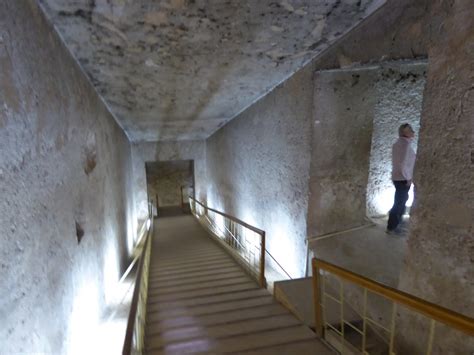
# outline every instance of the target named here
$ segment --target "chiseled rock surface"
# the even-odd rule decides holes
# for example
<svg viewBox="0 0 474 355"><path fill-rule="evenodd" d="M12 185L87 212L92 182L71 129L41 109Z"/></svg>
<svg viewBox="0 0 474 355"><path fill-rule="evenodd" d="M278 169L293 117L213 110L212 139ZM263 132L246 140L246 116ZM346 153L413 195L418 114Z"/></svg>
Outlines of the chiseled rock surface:
<svg viewBox="0 0 474 355"><path fill-rule="evenodd" d="M273 88L347 32L381 5L385 0L266 0L262 1L248 0L166 0L162 1L140 0L39 0L68 47L84 69L132 141L148 141L205 138Z"/></svg>
<svg viewBox="0 0 474 355"><path fill-rule="evenodd" d="M95 345L96 328L103 310L112 303L115 283L126 267L135 230L133 214L131 145L45 18L34 0L0 1L0 272L0 354L48 354L91 353L82 348Z"/></svg>
<svg viewBox="0 0 474 355"><path fill-rule="evenodd" d="M176 161L154 162L146 164L147 182L148 194L155 204L158 197L158 207L173 206L181 206L182 202L182 193L186 199L189 192L189 188L193 186L193 161L189 160L180 160ZM186 188L182 192L180 188Z"/></svg>
<svg viewBox="0 0 474 355"><path fill-rule="evenodd" d="M164 142L145 142L132 144L133 184L133 194L135 202L135 212L139 224L146 218L148 211L147 176L144 166L148 162L181 161L186 160L192 160L196 195L198 199L203 200L205 196L207 182L206 177L206 143L202 140L196 141Z"/></svg>
<svg viewBox="0 0 474 355"><path fill-rule="evenodd" d="M413 207L411 231L408 242L408 249L400 279L399 286L402 290L474 318L474 156L473 144L474 112L473 68L474 48L474 3L469 0L461 0L453 3L440 1L432 4L428 13L431 19L428 74L421 119L421 128L414 180L417 184L417 198ZM474 347L474 338L436 325L433 354L472 354ZM404 349L414 349L413 353L419 353L422 349L418 348L419 339L427 339L428 322L420 318L407 318L402 315L400 325L402 342L399 353L407 353Z"/></svg>

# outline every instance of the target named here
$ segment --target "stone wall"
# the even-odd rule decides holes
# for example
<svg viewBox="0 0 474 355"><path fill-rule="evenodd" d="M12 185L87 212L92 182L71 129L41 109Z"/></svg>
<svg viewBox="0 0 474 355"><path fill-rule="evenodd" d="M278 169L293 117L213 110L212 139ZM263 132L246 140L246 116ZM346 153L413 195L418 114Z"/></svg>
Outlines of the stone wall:
<svg viewBox="0 0 474 355"><path fill-rule="evenodd" d="M126 137L64 46L33 0L17 0L0 2L0 228L1 232L0 253L0 291L0 341L2 353L39 353L62 354L74 350L80 353L91 341L100 314L112 296L110 292L124 270L134 233L131 164L131 148Z"/></svg>
<svg viewBox="0 0 474 355"><path fill-rule="evenodd" d="M425 3L406 0L392 0L322 54L218 131L208 141L207 148L208 186L208 203L215 208L221 209L267 231L268 249L294 278L305 274L306 252L305 240L307 233L308 188L313 114L314 70L356 66L367 63L403 58L417 58L426 56L426 43L422 34L425 29Z"/></svg>
<svg viewBox="0 0 474 355"><path fill-rule="evenodd" d="M386 215L393 202L394 189L391 180L391 146L398 136L397 129L402 122L410 122L418 133L425 78L426 62L392 61L377 65L316 72L315 78L315 89L313 131L308 218L308 234L314 237L367 224L367 217Z"/></svg>
<svg viewBox="0 0 474 355"><path fill-rule="evenodd" d="M333 45L312 63L316 69L324 69L345 68L365 64L382 62L388 60L425 58L427 54L427 46L428 38L426 34L429 30L429 23L426 13L430 0L388 0L385 5Z"/></svg>
<svg viewBox="0 0 474 355"><path fill-rule="evenodd" d="M171 141L169 142L147 143L134 143L132 147L133 165L133 183L137 220L138 227L144 221L148 213L148 199L145 163L152 162L161 162L181 160L194 160L194 172L195 190L196 198L204 200L206 191L205 187L207 183L206 178L206 163L205 158L206 154L205 141Z"/></svg>
<svg viewBox="0 0 474 355"><path fill-rule="evenodd" d="M192 161L172 161L168 162L160 162L147 165L147 173L148 195L154 202L156 207L156 201L158 198L158 207L175 206L181 206L183 202L183 198L189 193L190 189L194 184L193 173L193 165ZM182 187L187 187L183 191L181 191Z"/></svg>
<svg viewBox="0 0 474 355"><path fill-rule="evenodd" d="M430 40L428 73L422 113L417 163L414 179L417 183L417 196L412 212L412 224L408 244L408 250L399 285L401 289L469 316L474 317L474 124L474 46L474 3L469 0L453 1L437 1L432 3L428 13L431 23L429 35ZM449 331L438 326L436 330L436 343L432 354L471 354L474 348L474 339L460 333ZM399 329L403 329L400 354L407 348L415 349L417 340L427 335L428 322L422 319L404 318Z"/></svg>
<svg viewBox="0 0 474 355"><path fill-rule="evenodd" d="M416 152L417 147L424 88L426 83L426 61L409 63L399 62L385 64L379 74L373 87L373 96L377 99L373 111L374 120L371 147L369 177L367 189L367 215L371 217L386 216L393 204L394 190L391 175L391 161L392 145L398 137L398 127L403 123L410 123L416 132L412 145ZM414 188L411 188L410 195L409 205L413 199Z"/></svg>
<svg viewBox="0 0 474 355"><path fill-rule="evenodd" d="M325 49L382 4L386 0L331 0L327 1L299 0L260 1L252 0L225 1L181 0L146 1L102 0L39 0L68 45L122 124L132 141L195 140L204 139L280 82L291 75L308 60Z"/></svg>
<svg viewBox="0 0 474 355"><path fill-rule="evenodd" d="M207 140L207 201L209 206L225 212L267 232L267 249L294 278L304 274L305 262L306 219L310 154L312 98L311 94L312 84L311 80L307 80L306 72L300 72L287 81L273 92L258 102Z"/></svg>
<svg viewBox="0 0 474 355"><path fill-rule="evenodd" d="M310 180L310 192L308 214L308 235L314 237L366 224L366 192L369 170L369 161L374 113L376 98L373 94L373 86L378 76L378 69L340 70L321 72L316 73L315 80L313 131Z"/></svg>

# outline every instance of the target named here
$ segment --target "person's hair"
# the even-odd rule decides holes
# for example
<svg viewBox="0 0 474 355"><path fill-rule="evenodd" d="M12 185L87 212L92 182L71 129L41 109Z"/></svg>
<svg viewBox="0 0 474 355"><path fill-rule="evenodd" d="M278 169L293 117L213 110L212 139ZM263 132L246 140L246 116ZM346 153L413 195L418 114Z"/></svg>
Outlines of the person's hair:
<svg viewBox="0 0 474 355"><path fill-rule="evenodd" d="M401 125L400 126L398 130L399 135L401 138L404 134L405 129L409 128L409 129L413 131L413 130L410 124L406 123L405 123Z"/></svg>

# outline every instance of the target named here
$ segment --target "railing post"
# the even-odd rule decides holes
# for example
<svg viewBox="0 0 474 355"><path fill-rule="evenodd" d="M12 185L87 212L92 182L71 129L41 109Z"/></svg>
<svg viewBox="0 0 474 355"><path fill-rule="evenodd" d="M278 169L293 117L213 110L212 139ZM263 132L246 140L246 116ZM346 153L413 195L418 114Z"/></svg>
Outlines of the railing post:
<svg viewBox="0 0 474 355"><path fill-rule="evenodd" d="M321 338L324 336L323 331L322 310L321 305L320 282L320 270L317 264L316 259L313 258L312 262L313 284L313 290L314 308L315 324L315 328L317 335Z"/></svg>
<svg viewBox="0 0 474 355"><path fill-rule="evenodd" d="M291 277L271 255L266 249L265 231L259 229L223 212L211 208L190 196L194 210L199 205L199 212L195 211L194 215L201 224L210 231L211 235L231 250L233 255L237 257L238 261L244 263L244 268L248 269L260 287L266 288L267 284L265 276L265 262L267 253L291 280ZM248 233L243 233L244 229L251 231L252 241L248 240ZM260 236L260 245L258 245L258 239ZM221 217L225 223L221 223ZM260 246L260 252L257 250Z"/></svg>
<svg viewBox="0 0 474 355"><path fill-rule="evenodd" d="M145 242L139 258L137 272L130 309L128 317L124 343L122 350L123 355L141 354L143 350L144 320L145 322L146 313L143 308L146 301L148 282L148 264L150 259L151 247L151 241L153 230L153 219L151 219L151 226L147 233Z"/></svg>
<svg viewBox="0 0 474 355"><path fill-rule="evenodd" d="M260 286L263 288L267 287L266 286L265 273L265 247L266 249L265 240L265 232L262 232L261 235L261 246L260 265Z"/></svg>

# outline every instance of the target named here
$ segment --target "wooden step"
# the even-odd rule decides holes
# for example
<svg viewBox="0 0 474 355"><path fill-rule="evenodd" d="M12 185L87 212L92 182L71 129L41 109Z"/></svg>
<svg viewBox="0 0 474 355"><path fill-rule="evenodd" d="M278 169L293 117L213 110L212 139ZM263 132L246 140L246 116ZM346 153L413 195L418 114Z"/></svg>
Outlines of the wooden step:
<svg viewBox="0 0 474 355"><path fill-rule="evenodd" d="M198 251L173 253L171 258L164 255L159 254L154 256L150 261L152 263L172 264L179 263L183 260L189 261L193 261L197 259L201 259L214 256L221 255L227 255L222 250L218 249L211 249L207 246L203 251L199 252Z"/></svg>
<svg viewBox="0 0 474 355"><path fill-rule="evenodd" d="M160 333L166 330L175 328L195 325L198 326L207 326L232 323L238 321L247 320L277 315L288 314L288 312L282 307L276 304L268 305L235 310L214 314L191 317L184 316L176 318L161 320L163 321L154 322L147 318L147 337L153 336L153 334Z"/></svg>
<svg viewBox="0 0 474 355"><path fill-rule="evenodd" d="M197 239L193 236L189 236L189 239L185 238L189 245L185 247L181 244L177 244L173 241L170 243L160 243L160 241L157 241L155 249L153 253L153 258L156 260L170 261L174 260L176 255L180 255L188 257L198 256L202 255L206 255L213 252L222 252L223 250L213 243L211 244L204 238L197 238ZM160 257L158 260L158 256Z"/></svg>
<svg viewBox="0 0 474 355"><path fill-rule="evenodd" d="M188 299L196 297L207 296L215 294L228 293L246 290L257 289L258 285L253 281L247 281L239 284L229 285L218 287L202 289L193 291L189 291L184 293L172 293L164 295L157 295L149 296L149 303L153 303L160 302L177 300Z"/></svg>
<svg viewBox="0 0 474 355"><path fill-rule="evenodd" d="M198 263L194 263L184 264L169 266L163 266L158 263L153 265L150 269L150 275L159 274L163 272L174 271L188 270L192 270L197 267L200 267L210 265L216 265L225 262L233 261L226 256L222 256L214 259L203 260Z"/></svg>
<svg viewBox="0 0 474 355"><path fill-rule="evenodd" d="M155 289L157 290L161 288L165 288L175 286L189 285L215 280L219 280L231 278L246 275L244 271L236 269L235 271L225 273L217 274L214 273L209 275L197 275L191 279L179 280L181 279L173 279L162 281L152 280L154 281L152 285L149 289Z"/></svg>
<svg viewBox="0 0 474 355"><path fill-rule="evenodd" d="M240 276L232 278L203 282L195 284L194 283L175 286L165 287L151 288L148 293L151 298L154 295L161 295L181 293L188 292L193 292L193 291L224 286L228 286L245 282L252 281L249 277L242 273Z"/></svg>
<svg viewBox="0 0 474 355"><path fill-rule="evenodd" d="M225 260L226 261L230 260L228 255L221 254L211 257L203 258L192 261L188 260L184 258L180 258L180 261L171 264L169 263L158 262L152 265L151 272L168 270L173 269L171 270L193 267L207 264Z"/></svg>
<svg viewBox="0 0 474 355"><path fill-rule="evenodd" d="M208 305L235 300L246 299L256 297L269 295L268 291L264 289L254 289L252 290L247 290L238 292L234 292L221 294L216 294L199 297L195 297L188 299L173 301L148 304L147 311L155 311L161 309L171 309L183 307L188 307L204 305Z"/></svg>
<svg viewBox="0 0 474 355"><path fill-rule="evenodd" d="M225 311L230 311L245 308L271 304L274 302L272 296L264 296L262 297L256 297L248 299L230 301L209 305L202 305L198 306L169 309L162 309L158 311L153 311L147 310L147 319L154 321L156 321L183 316L199 316L201 315L219 313Z"/></svg>
<svg viewBox="0 0 474 355"><path fill-rule="evenodd" d="M212 269L205 271L199 271L191 272L180 275L171 275L165 276L155 275L154 277L150 277L149 280L154 283L154 282L158 282L176 280L184 281L188 280L192 280L197 277L202 276L217 275L230 272L238 271L242 271L242 268L237 265L233 265L228 267L216 269Z"/></svg>
<svg viewBox="0 0 474 355"><path fill-rule="evenodd" d="M252 350L264 347L273 346L298 341L304 341L316 338L315 334L310 331L307 327L300 325L296 325L272 330L256 332L249 334L231 337L217 340L208 338L197 339L166 345L162 348L156 350L150 349L146 354L158 354L162 353L171 354L180 354L192 352L200 352L223 353L238 352L248 350Z"/></svg>
<svg viewBox="0 0 474 355"><path fill-rule="evenodd" d="M289 342L314 339L316 335L308 328L302 325L296 325L296 326L261 332L257 332L242 336L230 338L220 341L216 349L218 351L223 353L228 352L242 351L274 345L284 344Z"/></svg>
<svg viewBox="0 0 474 355"><path fill-rule="evenodd" d="M187 299L196 297L207 296L218 294L235 292L237 291L252 290L258 288L257 283L253 281L249 281L238 284L227 286L203 289L190 292L178 293L180 294L173 293L152 297L149 296L149 303L162 302Z"/></svg>
<svg viewBox="0 0 474 355"><path fill-rule="evenodd" d="M325 345L317 339L315 340L297 341L284 344L281 344L274 346L263 347L256 349L238 352L241 354L252 355L276 355L274 354L283 355L336 355L337 353Z"/></svg>
<svg viewBox="0 0 474 355"><path fill-rule="evenodd" d="M288 314L273 316L248 320L215 326L206 327L194 326L179 328L164 332L153 337L146 345L147 350L155 349L159 349L167 344L179 342L188 341L192 339L209 338L214 340L227 337L247 334L267 330L271 330L279 328L283 328L300 324L295 318Z"/></svg>
<svg viewBox="0 0 474 355"><path fill-rule="evenodd" d="M157 225L157 237L153 241L153 247L149 278L149 290L147 306L146 331L146 354L166 354L246 352L252 354L326 354L331 353L315 338L315 334L304 326L284 308L273 300L267 290L259 288L257 284L226 252L210 239L194 220L180 217L172 220L162 220Z"/></svg>
<svg viewBox="0 0 474 355"><path fill-rule="evenodd" d="M156 248L154 248L151 261L172 261L177 260L176 256L190 257L197 256L206 255L217 252L223 252L220 248L215 247L204 240L202 240L201 243L196 243L192 244L190 248L184 248L181 244L177 250L175 245L168 247L162 246L158 240L157 243Z"/></svg>
<svg viewBox="0 0 474 355"><path fill-rule="evenodd" d="M160 270L150 273L150 277L158 276L179 275L188 274L186 273L201 271L215 270L226 267L235 266L238 264L231 259L227 259L229 260L223 262L205 265L201 265L197 267L190 267L183 269Z"/></svg>

